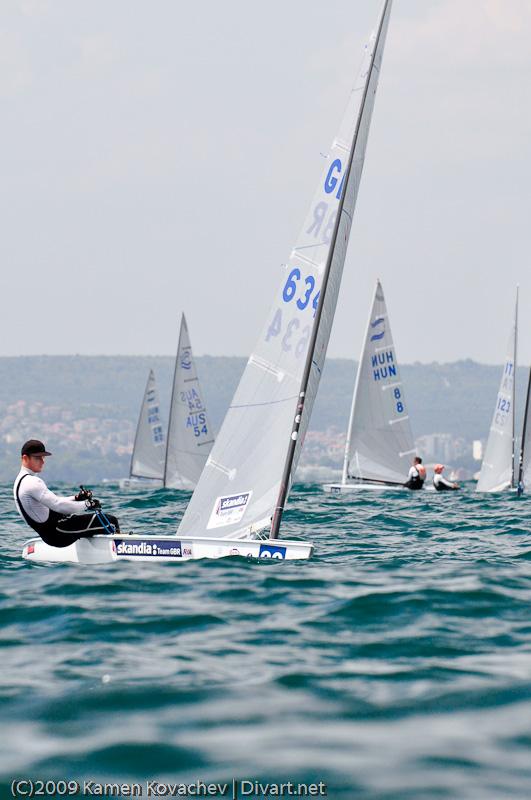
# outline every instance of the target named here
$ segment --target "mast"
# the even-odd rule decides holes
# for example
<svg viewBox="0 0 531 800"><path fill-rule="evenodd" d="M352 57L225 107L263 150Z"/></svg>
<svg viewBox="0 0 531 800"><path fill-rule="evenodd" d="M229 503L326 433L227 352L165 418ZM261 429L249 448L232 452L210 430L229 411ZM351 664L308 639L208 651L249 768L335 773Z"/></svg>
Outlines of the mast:
<svg viewBox="0 0 531 800"><path fill-rule="evenodd" d="M170 439L172 431L174 400L179 355L180 351L183 326L187 326L183 312L181 319L180 331L177 350L175 360L172 390L170 401L170 407L168 423L165 458L163 481L163 487L167 489L167 478L168 456Z"/></svg>
<svg viewBox="0 0 531 800"><path fill-rule="evenodd" d="M143 396L142 403L136 429L133 448L131 456L130 465L130 469L129 478L134 477L144 477L142 476L136 476L133 472L133 465L138 439L140 426L142 421L142 416L144 407L146 402L146 398L148 390L150 383L154 378L154 374L152 369L150 369L145 389Z"/></svg>
<svg viewBox="0 0 531 800"><path fill-rule="evenodd" d="M313 326L295 412L291 435L280 485L279 494L271 526L270 539L278 538L279 529L291 481L291 473L304 406L314 358L317 339L332 265L335 253L340 225L343 217L343 213L348 214L344 209L344 203L347 190L349 186L351 171L361 126L364 116L372 73L379 50L384 22L393 0L385 0L381 14L370 63L366 78L362 101L360 106L341 195L339 199L337 213L331 240L331 244L327 259L322 281L320 294Z"/></svg>
<svg viewBox="0 0 531 800"><path fill-rule="evenodd" d="M525 444L527 429L527 424L531 390L531 366L529 372L524 417L522 431L522 437L519 455L519 470L517 486L518 495L521 495L523 491L523 472L525 449Z"/></svg>
<svg viewBox="0 0 531 800"><path fill-rule="evenodd" d="M342 484L346 484L348 475L348 467L350 452L350 447L356 402L359 390L362 362L371 320L372 313L380 281L378 278L376 285L371 306L369 312L369 316L364 339L362 343L362 349L360 355L354 390L348 427L345 448L342 478Z"/></svg>
<svg viewBox="0 0 531 800"><path fill-rule="evenodd" d="M517 355L518 325L518 313L519 287L517 284L516 291L515 318L514 323L515 334L514 335L514 346L513 369L512 400L512 419L513 431L512 454L512 467L511 488L514 488L515 484L516 450L516 439L515 416L516 377Z"/></svg>

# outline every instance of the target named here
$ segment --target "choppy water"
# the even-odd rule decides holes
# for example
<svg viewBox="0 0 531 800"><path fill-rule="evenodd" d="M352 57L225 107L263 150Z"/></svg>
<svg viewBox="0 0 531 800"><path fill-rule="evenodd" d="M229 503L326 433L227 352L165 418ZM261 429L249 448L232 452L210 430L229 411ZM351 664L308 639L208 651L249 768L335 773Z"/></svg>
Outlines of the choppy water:
<svg viewBox="0 0 531 800"><path fill-rule="evenodd" d="M325 781L329 798L479 798L530 798L531 786L531 498L424 493L339 498L326 496L315 486L304 485L292 493L282 535L314 540L317 553L310 562L249 562L242 558L172 564L123 563L98 567L30 565L19 557L26 530L13 511L10 486L0 488L4 538L0 563L0 717L4 734L0 755L0 795L15 776L132 781L226 781L234 777L260 780ZM185 507L188 495L159 491L123 494L109 487L98 487L97 494L135 531L170 533Z"/></svg>

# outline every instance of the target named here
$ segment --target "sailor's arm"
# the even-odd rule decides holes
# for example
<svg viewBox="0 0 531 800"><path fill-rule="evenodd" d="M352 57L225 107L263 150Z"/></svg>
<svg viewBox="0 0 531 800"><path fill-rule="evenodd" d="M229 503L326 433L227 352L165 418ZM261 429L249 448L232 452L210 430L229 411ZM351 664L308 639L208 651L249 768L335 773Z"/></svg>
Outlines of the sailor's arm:
<svg viewBox="0 0 531 800"><path fill-rule="evenodd" d="M50 491L44 482L39 478L35 477L30 488L30 493L34 499L46 506L46 507L59 513L70 514L82 513L86 511L86 506L84 501L77 501L72 498L63 498Z"/></svg>
<svg viewBox="0 0 531 800"><path fill-rule="evenodd" d="M457 484L446 479L445 477L441 476L440 481L447 487L451 489L455 489L459 488Z"/></svg>

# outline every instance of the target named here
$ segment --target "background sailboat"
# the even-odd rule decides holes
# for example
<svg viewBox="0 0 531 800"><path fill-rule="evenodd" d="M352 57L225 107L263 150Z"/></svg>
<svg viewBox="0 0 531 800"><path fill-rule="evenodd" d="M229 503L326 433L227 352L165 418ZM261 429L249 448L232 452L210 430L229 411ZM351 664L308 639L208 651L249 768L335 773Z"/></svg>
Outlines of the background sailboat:
<svg viewBox="0 0 531 800"><path fill-rule="evenodd" d="M166 440L160 417L160 409L158 393L154 372L150 370L142 402L135 438L131 460L129 478L119 480L121 489L144 485L151 486L162 485L166 448Z"/></svg>
<svg viewBox="0 0 531 800"><path fill-rule="evenodd" d="M168 560L239 555L278 559L310 558L313 548L310 542L276 540L321 375L336 305L363 164L392 2L385 0L376 32L367 44L361 70L302 231L291 254L261 336L251 356L210 455L175 537L163 539L134 535L128 537L102 536L76 543L59 554L35 539L25 545L23 556L35 560L117 560ZM260 540L256 534L271 525L269 541Z"/></svg>
<svg viewBox="0 0 531 800"><path fill-rule="evenodd" d="M507 347L505 361L486 448L476 490L482 492L494 492L501 491L514 486L515 452L515 379L517 359L518 297L517 290L514 320Z"/></svg>
<svg viewBox="0 0 531 800"><path fill-rule="evenodd" d="M188 490L194 489L211 450L214 439L195 366L186 319L183 313L181 320L179 339L175 364L167 437L165 437L160 419L159 404L153 371L150 371L139 418L133 451L129 478L120 480L120 489L159 486Z"/></svg>
<svg viewBox="0 0 531 800"><path fill-rule="evenodd" d="M214 443L214 438L208 417L194 361L186 319L183 313L181 323L174 374L168 431L168 438L164 471L164 487L192 490L197 483Z"/></svg>
<svg viewBox="0 0 531 800"><path fill-rule="evenodd" d="M346 441L342 479L341 483L327 484L323 487L326 491L337 493L354 491L360 489L379 489L402 488L406 480L412 455L415 451L413 438L383 290L380 281L377 281L358 368Z"/></svg>

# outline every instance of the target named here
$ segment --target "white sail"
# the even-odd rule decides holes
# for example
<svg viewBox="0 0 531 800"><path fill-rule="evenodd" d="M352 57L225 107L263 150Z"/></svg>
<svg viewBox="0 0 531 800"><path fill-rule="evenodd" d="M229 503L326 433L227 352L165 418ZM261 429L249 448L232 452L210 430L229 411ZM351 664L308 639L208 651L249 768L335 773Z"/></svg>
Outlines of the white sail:
<svg viewBox="0 0 531 800"><path fill-rule="evenodd" d="M381 283L377 281L376 287L359 364L346 443L343 483L350 479L403 484L407 478L409 465L414 448L414 443L384 295Z"/></svg>
<svg viewBox="0 0 531 800"><path fill-rule="evenodd" d="M203 473L179 528L179 535L203 535L219 538L249 534L267 526L278 503L281 487L287 486L283 474L289 470L289 485L295 470L303 437L308 424L324 361L336 304L355 203L364 161L365 151L391 6L388 0L384 5L377 30L367 45L360 75L356 83L337 137L333 143L309 213L285 269L265 326L247 365ZM304 402L301 421L296 409L302 393ZM300 435L292 431L295 416L300 424ZM292 440L296 451L289 457Z"/></svg>
<svg viewBox="0 0 531 800"><path fill-rule="evenodd" d="M160 419L160 409L157 389L153 370L150 370L143 398L134 444L130 470L130 477L157 479L162 479L164 472L165 450L165 438Z"/></svg>
<svg viewBox="0 0 531 800"><path fill-rule="evenodd" d="M214 440L196 370L186 321L183 313L176 359L169 420L166 459L164 474L164 485L170 488L193 489L198 481L211 450Z"/></svg>
<svg viewBox="0 0 531 800"><path fill-rule="evenodd" d="M516 307L515 318L507 346L505 362L487 443L477 486L477 491L484 492L492 492L501 491L512 486L514 478L514 411L517 331L517 305Z"/></svg>

